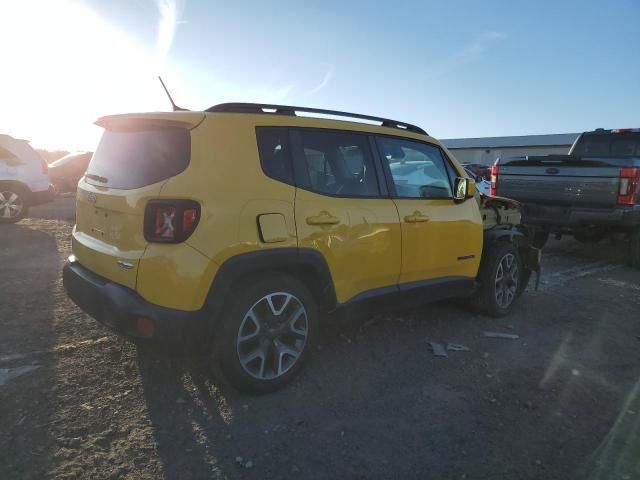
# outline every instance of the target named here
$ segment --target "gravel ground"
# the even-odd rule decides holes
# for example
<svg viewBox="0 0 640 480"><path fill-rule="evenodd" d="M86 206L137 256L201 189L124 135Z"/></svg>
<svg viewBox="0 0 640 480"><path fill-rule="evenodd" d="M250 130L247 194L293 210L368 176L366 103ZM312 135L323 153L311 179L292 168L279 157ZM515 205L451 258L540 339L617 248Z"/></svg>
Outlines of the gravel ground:
<svg viewBox="0 0 640 480"><path fill-rule="evenodd" d="M139 479L261 478L601 479L640 479L640 272L624 266L624 244L579 245L570 239L551 241L545 253L543 278L539 291L525 293L510 316L500 320L474 315L458 302L446 302L395 314L327 321L319 345L302 374L287 388L272 395L253 397L237 393L207 368L205 358L165 353L153 347L138 347L117 338L80 311L64 294L60 274L63 259L69 254L73 212L71 198L32 210L32 217L16 225L0 226L0 370L31 365L38 368L0 386L0 479L87 478ZM429 341L461 343L470 349L438 359L429 349ZM518 334L518 339L485 338L486 330Z"/></svg>

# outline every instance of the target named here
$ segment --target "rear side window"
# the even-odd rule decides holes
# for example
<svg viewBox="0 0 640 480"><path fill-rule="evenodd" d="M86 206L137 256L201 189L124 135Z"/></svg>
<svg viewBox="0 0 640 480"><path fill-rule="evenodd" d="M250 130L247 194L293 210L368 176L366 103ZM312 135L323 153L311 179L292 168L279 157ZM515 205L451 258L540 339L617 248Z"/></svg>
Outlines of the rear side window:
<svg viewBox="0 0 640 480"><path fill-rule="evenodd" d="M349 197L371 197L380 195L377 177L367 136L358 134L333 132L311 129L300 129L293 131L300 144L296 151L296 166L300 167L300 177L299 185L309 190L326 195Z"/></svg>
<svg viewBox="0 0 640 480"><path fill-rule="evenodd" d="M290 184L293 184L293 170L288 138L289 134L287 128L275 127L257 127L256 131L259 153L262 169L266 175L276 180Z"/></svg>
<svg viewBox="0 0 640 480"><path fill-rule="evenodd" d="M134 189L153 184L176 175L184 170L189 165L191 144L189 131L182 128L172 127L120 131L116 130L106 130L92 158L87 170L86 181L94 185L103 186L119 189Z"/></svg>

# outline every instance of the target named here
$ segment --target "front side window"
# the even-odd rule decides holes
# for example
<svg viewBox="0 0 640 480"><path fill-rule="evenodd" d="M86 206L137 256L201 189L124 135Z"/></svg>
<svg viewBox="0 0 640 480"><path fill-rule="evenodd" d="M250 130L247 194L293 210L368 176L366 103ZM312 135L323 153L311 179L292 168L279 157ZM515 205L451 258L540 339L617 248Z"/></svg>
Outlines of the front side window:
<svg viewBox="0 0 640 480"><path fill-rule="evenodd" d="M388 165L398 197L413 198L428 198L433 199L452 198L452 190L450 176L448 172L448 163L439 147L409 140L384 137L379 137L378 142L381 153L382 161Z"/></svg>
<svg viewBox="0 0 640 480"><path fill-rule="evenodd" d="M358 197L367 197L376 196L380 194L368 138L364 135L308 129L297 130L300 144L299 161L301 172L301 186L318 193L335 196Z"/></svg>

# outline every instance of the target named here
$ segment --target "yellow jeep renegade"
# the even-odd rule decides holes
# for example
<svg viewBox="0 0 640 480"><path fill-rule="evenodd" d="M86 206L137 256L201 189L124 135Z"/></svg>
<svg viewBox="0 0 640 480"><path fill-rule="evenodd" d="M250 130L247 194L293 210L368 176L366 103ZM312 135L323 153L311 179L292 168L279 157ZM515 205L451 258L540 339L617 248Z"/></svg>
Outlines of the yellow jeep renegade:
<svg viewBox="0 0 640 480"><path fill-rule="evenodd" d="M73 232L73 254L64 267L64 285L69 296L85 311L114 330L129 336L184 342L197 337L211 346L231 382L243 390L271 391L285 384L298 372L313 343L323 313L396 297L421 302L457 296L473 296L478 307L493 315L506 315L540 259L520 231L518 206L514 202L475 195L475 185L448 151L421 129L408 123L350 113L285 106L235 103L218 105L203 112L185 111L108 116L96 122L106 130L84 177L78 185L76 225ZM308 113L348 118L352 121L309 117Z"/></svg>

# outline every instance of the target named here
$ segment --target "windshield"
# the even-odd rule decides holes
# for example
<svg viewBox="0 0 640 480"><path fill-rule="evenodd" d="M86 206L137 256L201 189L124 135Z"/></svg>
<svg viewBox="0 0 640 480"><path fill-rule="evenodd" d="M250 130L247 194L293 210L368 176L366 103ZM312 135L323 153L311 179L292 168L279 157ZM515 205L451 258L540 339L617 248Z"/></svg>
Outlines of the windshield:
<svg viewBox="0 0 640 480"><path fill-rule="evenodd" d="M67 155L66 155L55 161L50 164L51 167L59 167L67 164L77 159L86 155L91 155L88 153L71 153Z"/></svg>

